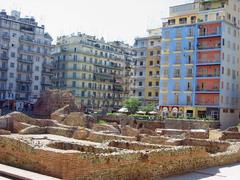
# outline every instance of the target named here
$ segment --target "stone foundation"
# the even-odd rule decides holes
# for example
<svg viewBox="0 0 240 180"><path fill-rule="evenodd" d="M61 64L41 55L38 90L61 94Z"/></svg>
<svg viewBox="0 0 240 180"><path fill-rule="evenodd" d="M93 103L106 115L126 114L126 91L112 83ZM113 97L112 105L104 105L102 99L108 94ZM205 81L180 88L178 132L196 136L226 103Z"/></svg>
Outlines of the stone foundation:
<svg viewBox="0 0 240 180"><path fill-rule="evenodd" d="M94 143L87 141L82 141L50 135L5 135L0 137L0 163L9 165L52 176L59 178L71 180L80 179L149 179L150 176L153 179L191 171L202 168L227 164L236 162L240 160L239 148L239 144L231 144L226 148L224 152L219 152L215 154L209 154L204 147L195 146L166 146L124 141L112 141L105 143ZM197 143L189 140L183 143L192 145Z"/></svg>

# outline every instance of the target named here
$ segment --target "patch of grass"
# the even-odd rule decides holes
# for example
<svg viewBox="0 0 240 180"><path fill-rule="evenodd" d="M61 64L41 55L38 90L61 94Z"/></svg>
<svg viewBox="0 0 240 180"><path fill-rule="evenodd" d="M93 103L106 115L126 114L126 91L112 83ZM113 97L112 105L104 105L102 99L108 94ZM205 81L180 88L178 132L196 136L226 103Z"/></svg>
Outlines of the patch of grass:
<svg viewBox="0 0 240 180"><path fill-rule="evenodd" d="M108 123L104 120L98 120L97 123L99 125L106 125Z"/></svg>

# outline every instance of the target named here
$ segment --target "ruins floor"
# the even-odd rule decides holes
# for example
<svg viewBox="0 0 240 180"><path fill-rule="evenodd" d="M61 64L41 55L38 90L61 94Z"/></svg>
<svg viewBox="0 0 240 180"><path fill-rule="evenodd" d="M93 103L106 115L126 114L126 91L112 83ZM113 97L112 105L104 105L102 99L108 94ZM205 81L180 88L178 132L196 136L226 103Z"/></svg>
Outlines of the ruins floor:
<svg viewBox="0 0 240 180"><path fill-rule="evenodd" d="M215 167L201 170L195 171L191 173L185 174L180 176L176 176L163 179L166 180L239 180L240 178L239 172L240 170L240 163L237 163L239 164L235 164L221 167Z"/></svg>

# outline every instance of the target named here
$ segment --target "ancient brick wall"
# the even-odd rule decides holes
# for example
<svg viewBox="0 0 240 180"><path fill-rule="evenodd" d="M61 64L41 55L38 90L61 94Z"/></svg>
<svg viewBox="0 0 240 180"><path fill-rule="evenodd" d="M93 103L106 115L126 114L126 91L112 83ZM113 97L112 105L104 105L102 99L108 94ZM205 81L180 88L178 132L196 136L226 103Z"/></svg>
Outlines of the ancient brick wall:
<svg viewBox="0 0 240 180"><path fill-rule="evenodd" d="M79 179L149 179L149 177L156 178L187 172L201 168L205 168L207 167L227 164L236 162L240 160L240 155L237 150L226 153L220 153L211 155L206 152L204 147L179 147L160 149L162 148L156 149L149 147L148 151L134 151L136 152L123 151L119 153L94 154L90 152L84 152L68 151L56 149L42 149L34 148L20 141L1 136L0 147L0 163L6 164L49 175L56 177L70 180ZM122 146L123 148L127 148L126 146Z"/></svg>

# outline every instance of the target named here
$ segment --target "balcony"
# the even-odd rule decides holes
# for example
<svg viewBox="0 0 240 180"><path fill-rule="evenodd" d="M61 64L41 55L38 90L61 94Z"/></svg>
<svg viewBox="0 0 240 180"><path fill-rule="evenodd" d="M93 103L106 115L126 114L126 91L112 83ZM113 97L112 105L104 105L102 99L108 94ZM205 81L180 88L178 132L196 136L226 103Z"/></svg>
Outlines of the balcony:
<svg viewBox="0 0 240 180"><path fill-rule="evenodd" d="M221 36L222 32L221 29L217 29L211 30L211 29L208 31L200 30L199 33L199 37L210 37L217 36Z"/></svg>
<svg viewBox="0 0 240 180"><path fill-rule="evenodd" d="M30 73L30 75L33 71L30 69L29 70L25 69L17 68L17 71L23 73Z"/></svg>
<svg viewBox="0 0 240 180"><path fill-rule="evenodd" d="M0 67L0 71L7 71L8 69L8 67Z"/></svg>
<svg viewBox="0 0 240 180"><path fill-rule="evenodd" d="M199 93L220 93L220 88L218 87L207 88L203 88L199 86L196 87L196 92Z"/></svg>
<svg viewBox="0 0 240 180"><path fill-rule="evenodd" d="M9 60L9 57L7 55L3 55L2 53L1 57L1 60Z"/></svg>
<svg viewBox="0 0 240 180"><path fill-rule="evenodd" d="M206 50L217 49L221 49L221 42L219 42L215 44L210 45L212 44L208 45L200 44L196 47L198 47L198 50Z"/></svg>
<svg viewBox="0 0 240 180"><path fill-rule="evenodd" d="M5 50L8 50L9 49L9 45L1 45L1 48Z"/></svg>
<svg viewBox="0 0 240 180"><path fill-rule="evenodd" d="M45 86L52 86L52 83L44 81L41 81L41 84Z"/></svg>
<svg viewBox="0 0 240 180"><path fill-rule="evenodd" d="M24 63L33 64L33 60L31 59L18 58L18 61Z"/></svg>
<svg viewBox="0 0 240 180"><path fill-rule="evenodd" d="M2 37L2 39L9 40L10 40L10 35L6 34L3 34Z"/></svg>
<svg viewBox="0 0 240 180"><path fill-rule="evenodd" d="M1 76L0 79L0 81L7 81L7 77Z"/></svg>
<svg viewBox="0 0 240 180"><path fill-rule="evenodd" d="M221 64L221 63L220 59L198 59L197 65L212 65Z"/></svg>
<svg viewBox="0 0 240 180"><path fill-rule="evenodd" d="M19 38L20 40L21 41L33 42L32 43L34 42L34 39L29 37L22 36Z"/></svg>
<svg viewBox="0 0 240 180"><path fill-rule="evenodd" d="M218 101L204 100L196 100L195 104L201 106L213 106L214 107L219 106L219 102Z"/></svg>
<svg viewBox="0 0 240 180"><path fill-rule="evenodd" d="M197 77L202 78L220 78L220 73L217 73L213 74L197 74Z"/></svg>
<svg viewBox="0 0 240 180"><path fill-rule="evenodd" d="M28 79L24 79L18 78L15 80L19 83L29 83L27 84L32 83L32 80Z"/></svg>

